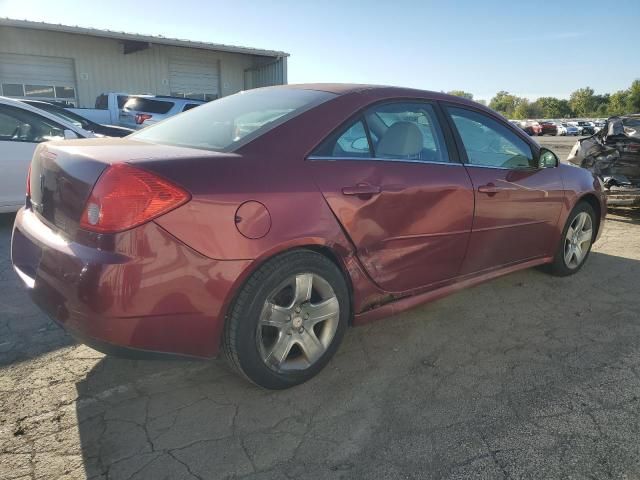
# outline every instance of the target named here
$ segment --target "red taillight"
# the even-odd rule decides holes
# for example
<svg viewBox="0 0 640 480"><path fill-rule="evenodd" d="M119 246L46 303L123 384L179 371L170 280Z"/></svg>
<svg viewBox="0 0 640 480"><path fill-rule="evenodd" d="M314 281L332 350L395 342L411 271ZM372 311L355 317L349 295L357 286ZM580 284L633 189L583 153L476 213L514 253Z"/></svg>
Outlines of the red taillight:
<svg viewBox="0 0 640 480"><path fill-rule="evenodd" d="M152 115L148 114L140 114L140 113L135 115L135 120L136 124L141 125L146 120L152 118Z"/></svg>
<svg viewBox="0 0 640 480"><path fill-rule="evenodd" d="M28 171L26 186L26 196L29 197L31 196L30 177L31 179L31 166L30 164Z"/></svg>
<svg viewBox="0 0 640 480"><path fill-rule="evenodd" d="M160 177L146 171L135 168L127 164L122 163L110 166L102 174L93 188L84 210L80 223L81 228L91 231L102 233L113 233L123 231L147 222L187 202L190 198L189 193Z"/></svg>

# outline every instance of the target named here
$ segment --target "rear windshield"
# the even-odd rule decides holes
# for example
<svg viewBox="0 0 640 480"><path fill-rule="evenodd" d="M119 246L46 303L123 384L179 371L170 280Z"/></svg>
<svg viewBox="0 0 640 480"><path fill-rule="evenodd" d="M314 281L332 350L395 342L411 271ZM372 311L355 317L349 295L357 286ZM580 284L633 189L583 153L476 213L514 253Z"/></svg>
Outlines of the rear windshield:
<svg viewBox="0 0 640 480"><path fill-rule="evenodd" d="M218 151L231 151L263 134L272 128L321 103L335 97L332 93L312 90L285 88L267 88L246 91L216 100L146 128L132 135L137 139L156 143L190 147Z"/></svg>
<svg viewBox="0 0 640 480"><path fill-rule="evenodd" d="M165 114L170 111L174 104L173 102L163 101L141 97L132 97L124 104L124 108L141 112L160 114Z"/></svg>

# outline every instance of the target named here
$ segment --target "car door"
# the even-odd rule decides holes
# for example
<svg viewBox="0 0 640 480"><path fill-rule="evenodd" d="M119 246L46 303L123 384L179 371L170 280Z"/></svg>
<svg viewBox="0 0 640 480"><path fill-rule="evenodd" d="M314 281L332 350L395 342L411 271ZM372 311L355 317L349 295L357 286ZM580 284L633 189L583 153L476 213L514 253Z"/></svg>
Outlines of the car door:
<svg viewBox="0 0 640 480"><path fill-rule="evenodd" d="M471 236L467 253L461 274L470 274L548 255L552 250L551 243L564 199L563 185L558 167L538 168L538 160L531 146L506 123L477 110L447 104L446 109L474 188L475 202L475 211Z"/></svg>
<svg viewBox="0 0 640 480"><path fill-rule="evenodd" d="M8 105L0 104L0 207L4 210L17 208L24 203L27 173L35 149L38 143L55 138L64 138L64 129L55 123L33 112Z"/></svg>
<svg viewBox="0 0 640 480"><path fill-rule="evenodd" d="M316 183L334 214L353 243L359 259L369 275L382 289L391 292L400 292L445 282L458 274L467 246L473 215L473 193L469 176L457 157L452 139L446 138L441 127L441 114L435 105L425 102L392 102L367 109L331 135L307 159Z"/></svg>

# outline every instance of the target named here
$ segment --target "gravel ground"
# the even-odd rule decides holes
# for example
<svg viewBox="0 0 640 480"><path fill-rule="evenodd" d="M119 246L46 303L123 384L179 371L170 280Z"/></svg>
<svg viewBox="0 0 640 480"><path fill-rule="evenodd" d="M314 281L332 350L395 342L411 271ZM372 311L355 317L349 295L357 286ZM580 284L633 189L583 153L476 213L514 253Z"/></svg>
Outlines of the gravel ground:
<svg viewBox="0 0 640 480"><path fill-rule="evenodd" d="M230 374L222 362L149 362L113 359L76 344L30 304L9 263L10 217L0 219L0 479L138 479L425 478L640 478L640 296L640 214L621 210L609 218L604 235L581 273L561 280L534 269L513 274L380 322L350 330L337 356L318 377L299 387L283 392L263 391Z"/></svg>

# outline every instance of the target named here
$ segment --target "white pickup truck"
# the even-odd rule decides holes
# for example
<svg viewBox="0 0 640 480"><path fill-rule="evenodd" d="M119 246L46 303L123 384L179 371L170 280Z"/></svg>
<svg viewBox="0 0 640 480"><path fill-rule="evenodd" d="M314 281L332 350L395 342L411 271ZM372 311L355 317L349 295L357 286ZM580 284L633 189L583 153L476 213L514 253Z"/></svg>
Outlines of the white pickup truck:
<svg viewBox="0 0 640 480"><path fill-rule="evenodd" d="M68 108L67 110L74 112L96 123L104 125L120 125L120 113L122 108L129 98L129 94L116 92L102 93L96 99L95 108Z"/></svg>

